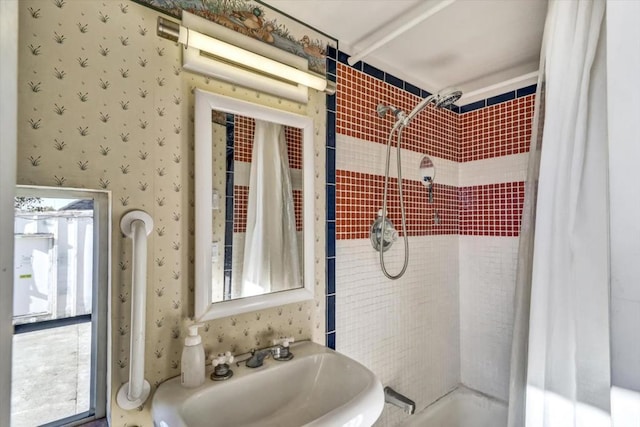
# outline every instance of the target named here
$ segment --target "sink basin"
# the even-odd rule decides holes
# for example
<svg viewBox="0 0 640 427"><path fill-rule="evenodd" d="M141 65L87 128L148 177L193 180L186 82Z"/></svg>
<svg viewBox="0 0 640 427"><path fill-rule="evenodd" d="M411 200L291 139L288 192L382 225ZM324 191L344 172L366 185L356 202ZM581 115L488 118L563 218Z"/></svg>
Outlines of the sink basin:
<svg viewBox="0 0 640 427"><path fill-rule="evenodd" d="M316 427L370 427L380 416L384 403L384 397L382 385L375 375L361 364L335 351L311 342L300 342L291 345L291 351L295 356L291 361L278 361L268 358L262 367L251 369L242 364L232 364L233 377L224 381L213 381L209 379L209 371L204 385L193 389L186 389L181 386L179 377L168 380L159 386L153 398L151 411L155 427Z"/></svg>

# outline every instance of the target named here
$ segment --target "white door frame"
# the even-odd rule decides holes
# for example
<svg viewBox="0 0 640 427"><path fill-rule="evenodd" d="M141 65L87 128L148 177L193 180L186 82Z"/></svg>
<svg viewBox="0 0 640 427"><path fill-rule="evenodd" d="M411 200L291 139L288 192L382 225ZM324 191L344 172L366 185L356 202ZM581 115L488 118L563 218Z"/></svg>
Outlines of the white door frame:
<svg viewBox="0 0 640 427"><path fill-rule="evenodd" d="M18 35L18 0L1 0L0 5L0 73L0 126L1 131L0 136L0 238L3 243L0 247L0 425L9 427L11 410L11 364L13 327L12 322L13 286L13 258L14 196L16 180L17 120L17 69Z"/></svg>

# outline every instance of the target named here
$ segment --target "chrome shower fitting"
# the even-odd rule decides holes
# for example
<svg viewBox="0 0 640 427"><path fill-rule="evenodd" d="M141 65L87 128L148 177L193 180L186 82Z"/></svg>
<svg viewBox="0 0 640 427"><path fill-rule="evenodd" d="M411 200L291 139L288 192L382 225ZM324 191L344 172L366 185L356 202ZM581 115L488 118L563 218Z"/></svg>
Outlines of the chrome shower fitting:
<svg viewBox="0 0 640 427"><path fill-rule="evenodd" d="M404 120L406 116L405 112L393 106L380 103L376 106L376 111L380 118L385 116L387 112L390 112L395 115L396 118L400 120Z"/></svg>
<svg viewBox="0 0 640 427"><path fill-rule="evenodd" d="M426 177L425 179L426 185L428 189L428 201L430 204L433 203L434 199L433 198L433 179L430 177Z"/></svg>
<svg viewBox="0 0 640 427"><path fill-rule="evenodd" d="M371 240L374 247L379 253L380 266L383 273L387 278L394 280L402 277L406 270L408 265L409 252L408 237L402 183L401 146L403 129L409 125L410 121L429 105L433 102L436 109L450 106L462 96L462 92L454 89L446 89L427 97L417 104L409 114L390 105L378 104L375 110L380 117L384 117L390 110L397 119L390 132L387 140L382 210L371 229ZM398 274L392 275L387 271L384 260L384 253L395 239L390 236L397 237L397 233L387 217L389 177L390 150L393 138L397 131L396 155L397 163L397 184L401 217L401 227L404 244L404 259L402 268ZM433 204L433 177L426 182L429 193L429 202ZM388 233L393 230L391 234Z"/></svg>
<svg viewBox="0 0 640 427"><path fill-rule="evenodd" d="M387 251L398 238L398 233L393 224L388 218L382 214L382 210L380 210L377 218L372 225L370 229L370 238L372 245L376 251ZM384 221L385 227L381 226Z"/></svg>
<svg viewBox="0 0 640 427"><path fill-rule="evenodd" d="M404 125L408 125L410 121L428 105L433 102L436 109L447 107L459 99L462 95L461 91L453 89L446 89L423 99L406 117Z"/></svg>
<svg viewBox="0 0 640 427"><path fill-rule="evenodd" d="M407 397L397 392L387 385L384 390L385 403L389 403L402 409L405 413L410 415L415 413L415 402Z"/></svg>

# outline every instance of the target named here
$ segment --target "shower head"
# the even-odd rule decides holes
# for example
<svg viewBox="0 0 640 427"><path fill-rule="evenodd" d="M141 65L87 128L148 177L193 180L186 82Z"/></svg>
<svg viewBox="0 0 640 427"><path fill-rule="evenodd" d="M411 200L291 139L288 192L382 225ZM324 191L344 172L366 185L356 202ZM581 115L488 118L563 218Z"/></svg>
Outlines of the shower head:
<svg viewBox="0 0 640 427"><path fill-rule="evenodd" d="M448 91L443 91L438 94L435 103L436 108L442 108L447 107L456 102L462 95L462 91L456 90L446 90Z"/></svg>
<svg viewBox="0 0 640 427"><path fill-rule="evenodd" d="M434 102L436 108L441 108L446 107L452 104L456 101L462 96L462 92L458 90L452 89L446 89L436 93L438 94L431 95L421 101L406 117L404 121L405 126L420 112L429 104L432 102Z"/></svg>

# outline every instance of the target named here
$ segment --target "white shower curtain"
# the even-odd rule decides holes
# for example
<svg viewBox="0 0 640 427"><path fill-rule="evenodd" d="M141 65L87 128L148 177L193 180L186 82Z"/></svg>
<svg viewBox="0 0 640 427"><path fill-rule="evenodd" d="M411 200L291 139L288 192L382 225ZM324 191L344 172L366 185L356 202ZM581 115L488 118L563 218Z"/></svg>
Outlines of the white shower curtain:
<svg viewBox="0 0 640 427"><path fill-rule="evenodd" d="M529 323L531 300L531 285L535 228L535 217L539 172L540 153L544 126L545 85L544 72L540 72L538 77L532 133L530 144L527 177L525 184L525 196L519 240L516 281L514 297L514 322L511 353L510 370L509 406L507 427L523 427L525 422L525 394L527 375L527 353L529 333ZM541 70L544 66L544 58L541 58Z"/></svg>
<svg viewBox="0 0 640 427"><path fill-rule="evenodd" d="M250 177L247 219L242 279L242 285L237 296L244 297L299 287L301 283L293 195L287 153L287 147L283 126L275 123L255 120L255 128Z"/></svg>
<svg viewBox="0 0 640 427"><path fill-rule="evenodd" d="M552 0L549 4L543 54L545 90L544 121L535 223L526 373L525 427L610 427L609 282L608 185L608 165L606 91L606 51L604 20L605 0L581 1ZM510 421L514 427L522 424L513 413L518 408L511 408Z"/></svg>

